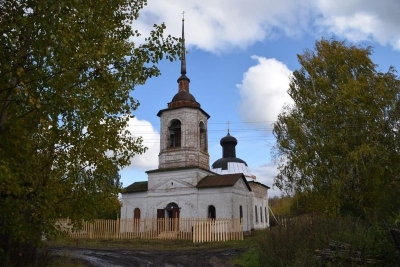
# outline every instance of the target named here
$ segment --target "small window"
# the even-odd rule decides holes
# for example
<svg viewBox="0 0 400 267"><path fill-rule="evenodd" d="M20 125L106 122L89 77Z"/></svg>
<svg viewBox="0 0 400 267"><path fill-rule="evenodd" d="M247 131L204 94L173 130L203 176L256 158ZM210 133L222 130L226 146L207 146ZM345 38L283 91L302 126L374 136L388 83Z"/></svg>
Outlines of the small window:
<svg viewBox="0 0 400 267"><path fill-rule="evenodd" d="M240 215L240 219L244 218L243 217L243 210L241 204L240 206L240 210L239 208Z"/></svg>
<svg viewBox="0 0 400 267"><path fill-rule="evenodd" d="M260 205L260 220L261 224L263 221L262 208Z"/></svg>
<svg viewBox="0 0 400 267"><path fill-rule="evenodd" d="M211 204L208 208L208 218L215 219L216 219L216 210L214 206L212 205Z"/></svg>
<svg viewBox="0 0 400 267"><path fill-rule="evenodd" d="M255 206L255 222L258 223L258 217L257 210L258 212L257 207L258 206Z"/></svg>

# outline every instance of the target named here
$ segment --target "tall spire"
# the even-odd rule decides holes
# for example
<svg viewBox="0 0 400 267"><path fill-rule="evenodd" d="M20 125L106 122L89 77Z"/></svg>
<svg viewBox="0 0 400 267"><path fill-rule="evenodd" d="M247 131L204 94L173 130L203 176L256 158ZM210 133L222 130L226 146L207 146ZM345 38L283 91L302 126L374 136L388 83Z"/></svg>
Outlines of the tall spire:
<svg viewBox="0 0 400 267"><path fill-rule="evenodd" d="M181 64L181 73L182 75L186 75L186 63L185 52L186 54L185 45L184 28L184 14L185 12L183 10L182 17L182 47Z"/></svg>
<svg viewBox="0 0 400 267"><path fill-rule="evenodd" d="M177 81L179 84L179 91L189 91L189 84L190 80L186 75L186 51L185 46L184 27L184 15L185 11L181 14L183 15L182 20L182 41L181 60L181 75L178 79Z"/></svg>

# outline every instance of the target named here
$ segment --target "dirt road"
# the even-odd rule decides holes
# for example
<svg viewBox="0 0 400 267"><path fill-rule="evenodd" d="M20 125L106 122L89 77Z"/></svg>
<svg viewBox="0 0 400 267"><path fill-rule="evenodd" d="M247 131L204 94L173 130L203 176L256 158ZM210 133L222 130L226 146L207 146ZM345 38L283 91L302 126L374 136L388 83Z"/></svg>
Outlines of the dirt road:
<svg viewBox="0 0 400 267"><path fill-rule="evenodd" d="M76 259L82 260L86 262L88 267L126 267L130 266L139 267L151 267L155 266L164 267L198 267L231 267L235 266L232 262L233 257L243 252L243 250L238 249L234 249L214 251L207 250L187 251L158 251L130 250L112 249L108 250L104 249L93 249L73 247L52 247L48 249L52 255L63 256L67 256Z"/></svg>

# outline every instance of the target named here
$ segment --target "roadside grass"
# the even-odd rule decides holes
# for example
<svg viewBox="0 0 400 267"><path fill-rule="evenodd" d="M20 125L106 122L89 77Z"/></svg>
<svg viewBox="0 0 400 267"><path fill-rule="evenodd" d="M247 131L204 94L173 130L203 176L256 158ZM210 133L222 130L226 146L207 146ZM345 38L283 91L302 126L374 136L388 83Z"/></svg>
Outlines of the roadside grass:
<svg viewBox="0 0 400 267"><path fill-rule="evenodd" d="M243 241L210 242L198 243L194 243L189 240L177 240L145 239L139 239L141 238L131 239L75 239L67 237L60 237L47 241L45 245L58 247L66 246L87 248L110 249L124 249L147 250L178 250L209 249L213 250L226 249L242 249L246 250L251 247L254 247L260 241L260 237L264 231L253 231L250 235L246 235Z"/></svg>
<svg viewBox="0 0 400 267"><path fill-rule="evenodd" d="M251 248L239 255L234 258L233 262L236 266L251 267L258 267L260 266L259 259L259 254L258 249L252 248Z"/></svg>
<svg viewBox="0 0 400 267"><path fill-rule="evenodd" d="M40 256L39 257L38 262L40 262L40 265L34 265L36 266L57 267L86 267L87 265L88 264L84 261L79 259L73 258L71 254L67 252L65 252L60 255L54 255L47 253L49 252L43 252L45 253Z"/></svg>
<svg viewBox="0 0 400 267"><path fill-rule="evenodd" d="M41 266L52 267L87 267L87 263L86 262L71 258L72 257L66 256L61 256L57 257L52 257L47 260L47 264Z"/></svg>

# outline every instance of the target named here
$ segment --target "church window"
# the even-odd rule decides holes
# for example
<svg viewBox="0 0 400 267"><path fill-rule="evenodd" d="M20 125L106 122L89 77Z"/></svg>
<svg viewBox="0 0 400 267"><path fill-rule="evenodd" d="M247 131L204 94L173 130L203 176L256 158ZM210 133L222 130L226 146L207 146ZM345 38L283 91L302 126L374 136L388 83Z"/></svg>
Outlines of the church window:
<svg viewBox="0 0 400 267"><path fill-rule="evenodd" d="M265 206L265 222L267 222L267 208Z"/></svg>
<svg viewBox="0 0 400 267"><path fill-rule="evenodd" d="M169 132L169 147L181 147L181 122L178 120L173 120L171 123L170 127L168 128Z"/></svg>
<svg viewBox="0 0 400 267"><path fill-rule="evenodd" d="M202 122L201 121L199 125L200 137L200 149L206 151L207 151L206 129L204 123Z"/></svg>
<svg viewBox="0 0 400 267"><path fill-rule="evenodd" d="M260 222L263 222L262 207L260 205Z"/></svg>
<svg viewBox="0 0 400 267"><path fill-rule="evenodd" d="M140 219L141 212L139 208L135 208L134 211L134 219Z"/></svg>
<svg viewBox="0 0 400 267"><path fill-rule="evenodd" d="M257 207L258 206L255 206L255 222L258 223L258 217L257 210L258 212Z"/></svg>
<svg viewBox="0 0 400 267"><path fill-rule="evenodd" d="M140 223L141 212L139 208L135 208L134 211L134 217L133 228L134 232L138 232L139 231L139 227Z"/></svg>
<svg viewBox="0 0 400 267"><path fill-rule="evenodd" d="M208 208L208 218L215 219L216 219L216 210L214 206L212 205L211 204Z"/></svg>
<svg viewBox="0 0 400 267"><path fill-rule="evenodd" d="M240 206L240 210L239 208L240 215L240 219L244 218L243 217L243 210L241 204Z"/></svg>

